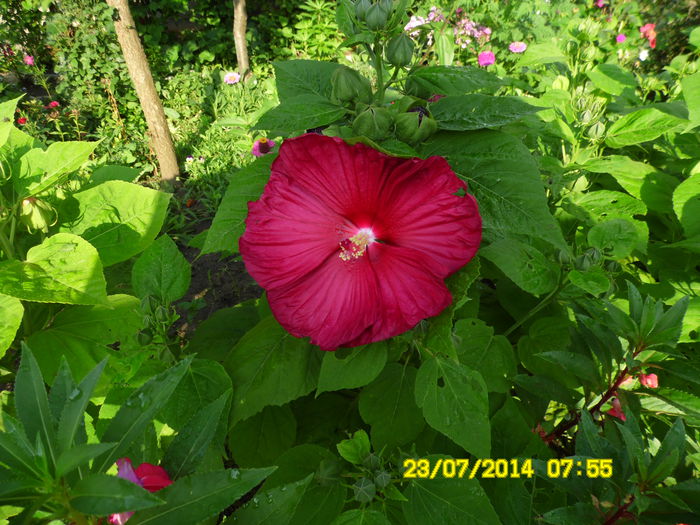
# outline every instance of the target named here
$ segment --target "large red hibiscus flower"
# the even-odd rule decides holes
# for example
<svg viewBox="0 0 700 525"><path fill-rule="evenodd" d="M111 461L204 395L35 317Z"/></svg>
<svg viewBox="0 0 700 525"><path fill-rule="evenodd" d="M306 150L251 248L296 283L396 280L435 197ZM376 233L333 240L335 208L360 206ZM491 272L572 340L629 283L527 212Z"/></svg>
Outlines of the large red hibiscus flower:
<svg viewBox="0 0 700 525"><path fill-rule="evenodd" d="M439 314L453 300L443 280L466 264L475 255L481 239L481 220L475 199L465 192L466 184L457 178L443 157L406 159L388 156L362 144L350 145L338 138L308 134L284 141L272 166L271 177L259 201L250 203L245 232L238 245L248 272L266 290L272 312L281 325L296 337L308 337L324 350L361 345L395 336L414 327L420 320Z"/></svg>

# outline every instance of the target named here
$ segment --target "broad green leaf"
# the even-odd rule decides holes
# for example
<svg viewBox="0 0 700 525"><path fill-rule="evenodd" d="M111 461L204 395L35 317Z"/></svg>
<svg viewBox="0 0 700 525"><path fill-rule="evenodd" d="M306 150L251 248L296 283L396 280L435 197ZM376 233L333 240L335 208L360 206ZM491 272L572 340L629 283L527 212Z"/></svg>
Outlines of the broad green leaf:
<svg viewBox="0 0 700 525"><path fill-rule="evenodd" d="M516 373L516 363L514 353L510 342L502 335L494 336L494 330L479 319L460 319L455 324L454 330L455 346L457 350L459 361L474 370L479 370L489 391L504 393L511 388L511 379Z"/></svg>
<svg viewBox="0 0 700 525"><path fill-rule="evenodd" d="M690 301L683 322L682 330L679 342L683 343L700 341L700 297L695 296Z"/></svg>
<svg viewBox="0 0 700 525"><path fill-rule="evenodd" d="M620 218L608 220L594 225L589 231L587 236L589 245L598 249L606 256L616 260L623 259L631 255L638 241L638 236L637 229L634 223L627 219Z"/></svg>
<svg viewBox="0 0 700 525"><path fill-rule="evenodd" d="M107 453L96 459L93 465L93 471L101 472L107 469L120 457L126 452L135 439L139 437L151 422L153 417L166 403L189 367L192 359L187 358L160 374L153 377L141 387L131 394L112 420L99 441L104 442L113 442L117 445Z"/></svg>
<svg viewBox="0 0 700 525"><path fill-rule="evenodd" d="M634 74L626 70L615 64L599 64L586 74L596 87L606 93L618 96L623 94L626 90L634 95L634 90L637 86L637 82Z"/></svg>
<svg viewBox="0 0 700 525"><path fill-rule="evenodd" d="M144 250L155 239L161 228L166 216L170 195L138 185L116 180L112 180L73 194L71 200L67 202L61 214L61 229L81 236L96 247L104 265L108 266L128 259ZM75 205L73 199L77 202L77 209L68 208Z"/></svg>
<svg viewBox="0 0 700 525"><path fill-rule="evenodd" d="M85 514L105 516L109 514L130 511L135 511L158 505L164 501L158 496L150 493L137 484L119 477L102 474L93 474L80 480L72 487L70 505L77 510Z"/></svg>
<svg viewBox="0 0 700 525"><path fill-rule="evenodd" d="M371 437L375 450L380 450L384 447L390 449L412 442L424 427L425 423L415 402L414 391L416 369L408 365L403 366L397 363L389 363L384 369L378 378L364 388L359 397L359 411L363 420L371 426Z"/></svg>
<svg viewBox="0 0 700 525"><path fill-rule="evenodd" d="M550 525L569 525L573 523L595 523L600 520L599 512L591 504L579 502L569 506L557 508L547 512L542 517L543 522Z"/></svg>
<svg viewBox="0 0 700 525"><path fill-rule="evenodd" d="M138 299L127 295L108 296L105 305L68 307L57 314L49 328L31 335L27 340L28 344L37 351L38 358L44 377L50 378L57 372L61 357L65 356L75 376L86 376L109 352L108 345L135 334L141 326L142 321Z"/></svg>
<svg viewBox="0 0 700 525"><path fill-rule="evenodd" d="M336 518L331 525L391 525L391 523L385 515L378 511L369 509L354 509L345 512Z"/></svg>
<svg viewBox="0 0 700 525"><path fill-rule="evenodd" d="M490 457L490 428L488 414L488 401L487 388L481 375L467 366L437 357L439 358L430 358L423 362L417 374L415 394L417 405L422 408L423 413L429 425L447 436L475 457Z"/></svg>
<svg viewBox="0 0 700 525"><path fill-rule="evenodd" d="M649 480L657 483L662 481L673 472L678 463L683 457L685 448L686 436L683 420L679 416L665 435L660 447L649 466ZM672 455L673 451L677 453L674 458Z"/></svg>
<svg viewBox="0 0 700 525"><path fill-rule="evenodd" d="M216 430L225 406L230 396L230 391L227 391L219 398L197 412L188 423L176 436L166 451L161 464L170 475L173 480L191 474L201 461L215 436Z"/></svg>
<svg viewBox="0 0 700 525"><path fill-rule="evenodd" d="M278 106L268 111L258 120L253 129L271 130L273 133L285 136L290 136L297 132L330 124L341 118L347 113L346 109L331 102L327 99L316 95L299 95L284 101Z"/></svg>
<svg viewBox="0 0 700 525"><path fill-rule="evenodd" d="M225 362L225 366L230 375L235 386L231 425L260 412L265 406L284 404L308 393L316 387L322 353L305 340L295 338L285 331L273 317L267 317L259 322L256 326L244 335L234 347Z"/></svg>
<svg viewBox="0 0 700 525"><path fill-rule="evenodd" d="M500 525L501 523L487 496L476 479L454 479L413 480L405 492L408 501L403 506L404 516L408 525ZM438 458L431 457L433 463Z"/></svg>
<svg viewBox="0 0 700 525"><path fill-rule="evenodd" d="M497 127L514 122L526 115L539 111L540 109L514 97L498 97L480 94L470 94L458 96L447 96L428 106L432 115L438 122L439 129L461 131Z"/></svg>
<svg viewBox="0 0 700 525"><path fill-rule="evenodd" d="M684 99L688 108L690 124L696 126L700 124L700 72L697 72L692 75L686 77L681 80L682 91Z"/></svg>
<svg viewBox="0 0 700 525"><path fill-rule="evenodd" d="M69 396L75 392L77 385L74 379L66 358L62 356L59 367L50 389L48 397L49 406L54 419L58 423L65 405Z"/></svg>
<svg viewBox="0 0 700 525"><path fill-rule="evenodd" d="M410 94L426 99L438 94L449 96L457 96L482 91L489 93L495 92L503 83L497 76L480 68L468 66L463 67L451 66L424 66L413 70L409 74L406 81L406 91Z"/></svg>
<svg viewBox="0 0 700 525"><path fill-rule="evenodd" d="M17 105L24 95L20 96L6 101L0 102L0 122L4 121L8 121L13 122L15 117L15 113Z"/></svg>
<svg viewBox="0 0 700 525"><path fill-rule="evenodd" d="M87 464L91 460L115 446L115 443L82 443L66 450L59 455L56 465L56 477L62 477L79 467Z"/></svg>
<svg viewBox="0 0 700 525"><path fill-rule="evenodd" d="M601 380L598 373L597 368L593 360L589 357L585 355L568 351L560 351L551 351L541 352L536 355L541 358L558 364L573 374L581 380L597 386Z"/></svg>
<svg viewBox="0 0 700 525"><path fill-rule="evenodd" d="M559 267L533 246L514 239L500 239L480 250L480 255L494 263L503 273L525 291L534 295L541 295L552 291L557 285L559 273Z"/></svg>
<svg viewBox="0 0 700 525"><path fill-rule="evenodd" d="M283 101L302 95L314 95L330 99L332 89L330 79L338 64L329 62L306 60L291 60L293 61L274 62L275 78L279 99Z"/></svg>
<svg viewBox="0 0 700 525"><path fill-rule="evenodd" d="M421 147L421 156L439 155L445 156L454 170L467 181L478 202L483 222L485 240L491 242L499 238L511 238L516 235L540 238L561 249L568 250L560 229L550 212L537 165L529 151L517 138L496 131L485 131L472 133L439 133Z"/></svg>
<svg viewBox="0 0 700 525"><path fill-rule="evenodd" d="M673 207L676 214L682 225L687 238L700 234L700 171L690 176L679 185L675 190L673 194Z"/></svg>
<svg viewBox="0 0 700 525"><path fill-rule="evenodd" d="M539 375L530 376L523 374L518 374L513 380L515 384L527 392L539 398L547 401L554 400L564 404L573 405L578 398L578 394L573 392L560 382L552 378Z"/></svg>
<svg viewBox="0 0 700 525"><path fill-rule="evenodd" d="M129 521L134 525L171 525L175 523L198 523L218 513L235 502L259 484L274 471L275 466L262 469L239 469L202 473L182 478L157 493L158 497L166 500L164 504L135 514Z"/></svg>
<svg viewBox="0 0 700 525"><path fill-rule="evenodd" d="M373 381L379 374L385 366L387 358L387 347L384 341L351 349L340 349L334 352L326 352L322 361L317 390L317 395L323 392L361 387Z"/></svg>
<svg viewBox="0 0 700 525"><path fill-rule="evenodd" d="M233 515L223 522L231 525L235 523L241 525L285 525L289 524L298 505L312 480L313 476L309 475L305 478L287 485L256 493L254 498L235 511Z"/></svg>
<svg viewBox="0 0 700 525"><path fill-rule="evenodd" d="M225 308L217 310L201 323L197 327L189 341L188 352L197 353L199 358L224 361L233 346L250 328L259 322L260 318L253 299L229 308Z"/></svg>
<svg viewBox="0 0 700 525"><path fill-rule="evenodd" d="M4 294L0 294L0 359L4 354L13 341L21 324L24 312L24 309L19 299Z"/></svg>
<svg viewBox="0 0 700 525"><path fill-rule="evenodd" d="M177 246L168 235L162 235L147 248L139 257L134 264L132 271L132 285L136 295L142 298L148 295L156 297L166 304L170 304L183 297L189 288L191 277L191 267Z"/></svg>
<svg viewBox="0 0 700 525"><path fill-rule="evenodd" d="M93 171L87 184L82 188L92 187L108 181L118 180L132 183L136 181L140 174L139 170L130 167L115 165L104 165Z"/></svg>
<svg viewBox="0 0 700 525"><path fill-rule="evenodd" d="M277 458L275 462L278 468L265 482L263 486L265 490L284 485L304 478L309 474L314 473L319 471L322 464L325 466L329 464L334 464L341 465L342 461L336 455L326 448L316 445L308 444L304 444L290 448ZM329 480L323 479L324 482Z"/></svg>
<svg viewBox="0 0 700 525"><path fill-rule="evenodd" d="M525 52L518 62L516 67L533 66L554 63L558 62L565 65L567 64L567 58L556 40L552 39L551 41L539 42L534 44L530 44Z"/></svg>
<svg viewBox="0 0 700 525"><path fill-rule="evenodd" d="M68 394L67 398L60 416L57 433L57 442L58 448L61 452L68 451L73 445L76 433L79 427L84 421L84 413L103 370L107 360L103 360L94 369L90 371L76 388Z"/></svg>
<svg viewBox="0 0 700 525"><path fill-rule="evenodd" d="M36 440L30 443L25 433L21 423L6 413L2 413L3 421L4 431L0 432L0 462L19 474L31 476L29 477L40 479L48 474L37 464L35 446Z"/></svg>
<svg viewBox="0 0 700 525"><path fill-rule="evenodd" d="M454 59L454 50L455 46L454 37L451 30L446 30L443 26L443 30L439 31L435 36L435 51L437 55L439 64L443 66L451 66Z"/></svg>
<svg viewBox="0 0 700 525"><path fill-rule="evenodd" d="M220 204L207 235L202 254L217 252L238 252L238 241L245 229L245 222L248 212L248 202L258 200L270 176L271 165L276 156L271 154L259 158L255 161L231 176L228 188Z"/></svg>
<svg viewBox="0 0 700 525"><path fill-rule="evenodd" d="M683 125L687 121L654 108L644 108L623 116L608 129L605 143L612 148L617 148L649 141L659 137L665 133Z"/></svg>
<svg viewBox="0 0 700 525"><path fill-rule="evenodd" d="M23 426L30 443L35 443L38 437L47 453L51 465L55 465L56 460L55 453L55 424L48 403L48 398L43 378L37 362L32 352L27 345L22 344L22 355L15 382L14 397L16 413Z"/></svg>
<svg viewBox="0 0 700 525"><path fill-rule="evenodd" d="M696 27L690 32L688 41L691 45L697 49L700 49L700 26Z"/></svg>
<svg viewBox="0 0 700 525"><path fill-rule="evenodd" d="M5 261L0 264L0 292L27 301L68 303L88 305L106 303L106 284L100 259L97 250L89 243L76 235L65 233L59 233L48 238L39 245L32 247L27 254L26 261Z"/></svg>
<svg viewBox="0 0 700 525"><path fill-rule="evenodd" d="M19 177L14 179L14 186L20 197L23 198L39 194L56 185L64 182L69 175L78 169L89 157L99 142L67 141L53 143L45 150L35 148L24 154L20 160L20 166Z"/></svg>
<svg viewBox="0 0 700 525"><path fill-rule="evenodd" d="M356 465L361 465L370 453L371 451L369 437L365 431L361 429L355 432L351 439L342 440L337 446L338 453L347 461Z"/></svg>
<svg viewBox="0 0 700 525"><path fill-rule="evenodd" d="M571 283L585 291L593 295L598 295L604 293L609 289L611 284L610 281L603 270L599 267L592 267L585 271L571 270L568 275L568 278Z"/></svg>
<svg viewBox="0 0 700 525"><path fill-rule="evenodd" d="M288 525L327 525L333 522L343 509L345 502L347 491L345 487L339 483L335 483L329 486L318 483L312 482L307 489L296 507L294 514Z"/></svg>
<svg viewBox="0 0 700 525"><path fill-rule="evenodd" d="M245 467L256 467L276 464L275 460L285 451L291 447L295 440L297 425L293 412L287 404L283 406L269 406L253 416L234 425L229 432L229 448L238 465Z"/></svg>

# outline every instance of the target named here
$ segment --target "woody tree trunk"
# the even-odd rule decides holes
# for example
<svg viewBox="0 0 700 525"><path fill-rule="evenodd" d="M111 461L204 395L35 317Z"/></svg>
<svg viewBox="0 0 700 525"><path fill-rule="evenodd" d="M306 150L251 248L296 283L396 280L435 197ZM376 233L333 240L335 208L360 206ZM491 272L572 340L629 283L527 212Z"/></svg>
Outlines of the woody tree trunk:
<svg viewBox="0 0 700 525"><path fill-rule="evenodd" d="M160 170L161 182L164 189L171 189L175 178L179 175L179 171L172 140L161 102L156 91L149 65L136 29L134 21L129 9L128 0L106 0L108 4L117 11L118 17L115 21L115 29L131 79L133 83L148 125L151 145L156 154Z"/></svg>
<svg viewBox="0 0 700 525"><path fill-rule="evenodd" d="M249 62L246 39L247 22L246 5L245 0L233 0L234 9L233 32L234 41L238 67L239 72L242 78L246 75L249 69Z"/></svg>

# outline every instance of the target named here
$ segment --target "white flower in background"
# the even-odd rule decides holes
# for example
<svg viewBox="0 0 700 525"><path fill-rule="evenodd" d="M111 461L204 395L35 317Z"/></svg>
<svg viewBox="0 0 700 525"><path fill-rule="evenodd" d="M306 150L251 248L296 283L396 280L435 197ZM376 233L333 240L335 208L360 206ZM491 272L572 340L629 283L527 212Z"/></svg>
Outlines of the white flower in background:
<svg viewBox="0 0 700 525"><path fill-rule="evenodd" d="M644 61L648 59L649 55L649 50L647 49L642 49L639 54L639 60Z"/></svg>

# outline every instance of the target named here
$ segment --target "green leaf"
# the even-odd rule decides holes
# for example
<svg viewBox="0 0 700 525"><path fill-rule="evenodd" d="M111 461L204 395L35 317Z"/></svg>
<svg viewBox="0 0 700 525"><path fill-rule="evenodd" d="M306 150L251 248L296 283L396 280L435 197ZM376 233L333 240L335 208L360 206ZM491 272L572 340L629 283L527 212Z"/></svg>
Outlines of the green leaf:
<svg viewBox="0 0 700 525"><path fill-rule="evenodd" d="M69 141L52 143L46 150L36 148L29 151L20 158L20 165L19 176L13 179L15 188L21 198L37 195L52 187L65 181L70 174L78 169L90 156L99 142Z"/></svg>
<svg viewBox="0 0 700 525"><path fill-rule="evenodd" d="M364 430L358 430L353 435L351 439L346 439L337 444L337 449L341 457L352 464L361 465L370 453L371 451L369 437Z"/></svg>
<svg viewBox="0 0 700 525"><path fill-rule="evenodd" d="M332 522L341 512L345 504L345 500L347 493L346 488L339 483L335 483L329 486L312 482L297 505L293 516L289 523L291 525L326 525Z"/></svg>
<svg viewBox="0 0 700 525"><path fill-rule="evenodd" d="M32 352L27 345L22 344L22 356L16 378L14 392L14 397L16 413L23 426L30 443L35 443L38 436L48 454L51 465L55 465L55 427L48 403L48 398L44 382L37 362Z"/></svg>
<svg viewBox="0 0 700 525"><path fill-rule="evenodd" d="M649 475L648 480L654 482L660 482L670 475L683 457L685 449L686 434L683 420L679 417L675 421L667 433L662 442L648 469ZM676 453L674 458L673 452Z"/></svg>
<svg viewBox="0 0 700 525"><path fill-rule="evenodd" d="M700 234L700 172L697 172L679 184L673 193L673 208L675 213L682 225L687 238Z"/></svg>
<svg viewBox="0 0 700 525"><path fill-rule="evenodd" d="M621 218L608 220L595 225L588 231L588 243L593 247L597 248L606 256L616 260L623 259L631 255L638 240L638 235L636 227L630 220Z"/></svg>
<svg viewBox="0 0 700 525"><path fill-rule="evenodd" d="M421 156L439 155L445 156L454 170L467 181L478 202L483 222L485 240L492 241L498 238L511 238L516 235L540 238L561 249L568 250L560 229L550 212L538 168L528 149L516 138L496 131L486 131L471 133L439 133L421 147Z"/></svg>
<svg viewBox="0 0 700 525"><path fill-rule="evenodd" d="M682 79L681 82L683 97L688 108L690 124L696 126L700 124L700 71L693 74ZM696 33L699 33L696 28Z"/></svg>
<svg viewBox="0 0 700 525"><path fill-rule="evenodd" d="M657 138L665 133L683 125L687 121L654 108L644 108L625 115L617 121L608 129L605 143L612 148L619 148L630 145L646 142Z"/></svg>
<svg viewBox="0 0 700 525"><path fill-rule="evenodd" d="M157 493L159 497L165 500L165 504L137 513L129 520L133 525L171 525L175 523L198 523L218 513L239 499L259 484L274 471L275 466L261 469L239 469L202 473L182 478Z"/></svg>
<svg viewBox="0 0 700 525"><path fill-rule="evenodd" d="M296 436L297 422L289 405L281 406L268 406L255 415L234 425L229 434L229 448L238 465L245 467L262 466L274 464L276 459L294 443Z"/></svg>
<svg viewBox="0 0 700 525"><path fill-rule="evenodd" d="M241 338L229 355L225 364L235 386L231 425L261 411L266 406L284 404L308 393L316 387L322 353L306 341L295 338L285 331L273 317L267 317L261 321Z"/></svg>
<svg viewBox="0 0 700 525"><path fill-rule="evenodd" d="M494 336L494 330L479 319L461 319L456 322L454 330L455 342L459 361L474 370L479 370L489 391L505 393L512 387L510 379L516 375L516 361L511 344L503 335Z"/></svg>
<svg viewBox="0 0 700 525"><path fill-rule="evenodd" d="M559 46L558 40L552 39L551 41L539 42L534 44L530 44L525 52L518 62L516 67L534 66L559 62L560 63L566 65L568 61L565 55Z"/></svg>
<svg viewBox="0 0 700 525"><path fill-rule="evenodd" d="M690 32L688 40L691 45L697 49L700 49L700 26L696 27Z"/></svg>
<svg viewBox="0 0 700 525"><path fill-rule="evenodd" d="M391 523L385 515L378 511L369 509L354 509L345 512L336 518L331 525L391 525Z"/></svg>
<svg viewBox="0 0 700 525"><path fill-rule="evenodd" d="M75 436L80 425L84 423L84 413L86 409L96 385L106 364L106 360L104 360L88 373L75 390L69 392L59 420L57 435L57 442L58 448L61 452L68 451L74 443Z"/></svg>
<svg viewBox="0 0 700 525"><path fill-rule="evenodd" d="M449 96L457 96L482 91L489 93L495 92L503 83L497 76L480 68L468 66L463 67L451 66L424 66L411 71L406 80L406 91L410 94L426 99L438 94Z"/></svg>
<svg viewBox="0 0 700 525"><path fill-rule="evenodd" d="M8 348L14 340L18 329L21 324L24 313L24 309L19 299L2 294L0 294L0 358L2 358Z"/></svg>
<svg viewBox="0 0 700 525"><path fill-rule="evenodd" d="M2 413L3 419L4 432L0 432L0 463L2 463L14 471L35 478L40 479L47 475L37 464L35 447L33 443L30 443L21 424L7 413Z"/></svg>
<svg viewBox="0 0 700 525"><path fill-rule="evenodd" d="M184 296L189 287L191 279L191 267L176 245L168 235L162 235L147 248L139 257L134 264L132 271L132 286L137 295L142 298L150 295L159 298L161 302L168 304L172 303Z"/></svg>
<svg viewBox="0 0 700 525"><path fill-rule="evenodd" d="M104 265L108 266L128 259L144 250L155 239L163 224L166 216L170 195L135 184L115 180L105 182L72 195L71 199L63 206L61 217L62 221L61 230L79 235L95 246L99 253ZM78 209L73 208L76 200Z"/></svg>
<svg viewBox="0 0 700 525"><path fill-rule="evenodd" d="M417 374L415 395L417 405L422 408L426 420L430 426L447 436L475 457L490 457L490 427L488 415L488 401L487 388L481 375L467 366L437 357L424 360Z"/></svg>
<svg viewBox="0 0 700 525"><path fill-rule="evenodd" d="M228 188L220 204L207 235L202 254L217 252L238 252L238 242L245 229L245 222L248 211L248 202L258 200L261 195L270 175L271 165L276 155L269 154L259 158L231 176Z"/></svg>
<svg viewBox="0 0 700 525"><path fill-rule="evenodd" d="M593 267L585 271L571 270L568 275L568 278L572 284L593 295L598 295L604 293L609 289L611 284L610 281L603 270L598 267ZM636 241L636 230L635 233L634 231Z"/></svg>
<svg viewBox="0 0 700 525"><path fill-rule="evenodd" d="M357 388L370 383L376 378L385 366L387 359L387 347L384 341L351 349L340 349L334 352L326 352L322 361L316 394L317 396L323 392L336 390Z"/></svg>
<svg viewBox="0 0 700 525"><path fill-rule="evenodd" d="M76 235L65 233L59 233L48 238L28 251L26 261L5 261L0 264L0 292L23 300L41 302L52 302L89 305L104 303L106 299L106 284L100 259L97 250L89 243Z"/></svg>
<svg viewBox="0 0 700 525"><path fill-rule="evenodd" d="M454 59L454 50L455 46L454 37L451 30L447 30L443 29L435 34L435 49L440 65L445 66L451 66Z"/></svg>
<svg viewBox="0 0 700 525"><path fill-rule="evenodd" d="M241 508L235 511L233 515L223 523L231 525L235 522L241 525L287 525L291 519L314 475L310 475L303 479L284 486L257 493L253 500L247 503Z"/></svg>
<svg viewBox="0 0 700 525"><path fill-rule="evenodd" d="M137 332L141 326L142 318L139 312L139 300L129 295L114 295L108 297L104 305L68 307L57 314L49 328L33 334L27 339L27 343L36 350L41 368L46 378L52 377L58 369L61 357L65 356L74 374L79 377L87 374L103 359L108 355L109 350L108 345L131 336Z"/></svg>
<svg viewBox="0 0 700 525"><path fill-rule="evenodd" d="M188 351L197 354L199 358L224 361L231 349L249 329L261 320L253 300L237 304L233 307L220 309L211 314L208 318L198 325L194 333L189 340Z"/></svg>
<svg viewBox="0 0 700 525"><path fill-rule="evenodd" d="M20 96L6 101L0 102L0 122L7 121L14 122L15 114L18 103L22 99L24 95Z"/></svg>
<svg viewBox="0 0 700 525"><path fill-rule="evenodd" d="M537 356L541 358L560 365L565 369L572 373L579 379L588 383L598 386L601 380L595 364L591 358L585 355L569 351L548 351L538 353Z"/></svg>
<svg viewBox="0 0 700 525"><path fill-rule="evenodd" d="M314 95L330 99L332 90L330 79L338 64L323 61L301 60L292 60L294 61L274 62L275 78L279 99L283 101L302 95Z"/></svg>
<svg viewBox="0 0 700 525"><path fill-rule="evenodd" d="M482 525L500 525L501 523L487 496L476 479L454 479L413 480L405 493L409 501L403 504L404 516L408 525L463 525L467 524Z"/></svg>
<svg viewBox="0 0 700 525"><path fill-rule="evenodd" d="M70 505L82 513L104 516L113 513L141 510L162 503L162 498L150 493L137 484L119 477L102 474L93 474L80 480L72 487Z"/></svg>
<svg viewBox="0 0 700 525"><path fill-rule="evenodd" d="M347 113L346 109L333 103L326 99L316 95L300 95L284 101L278 106L269 110L258 120L253 129L271 130L273 133L285 136L292 136L297 132L330 124L340 119Z"/></svg>
<svg viewBox="0 0 700 525"><path fill-rule="evenodd" d="M132 183L136 181L140 174L139 170L130 167L115 165L103 165L93 171L87 184L82 188L92 187L108 181L118 180Z"/></svg>
<svg viewBox="0 0 700 525"><path fill-rule="evenodd" d="M623 94L626 90L633 95L637 86L637 82L634 74L626 70L615 64L599 64L586 74L596 87L606 93L618 96Z"/></svg>
<svg viewBox="0 0 700 525"><path fill-rule="evenodd" d="M115 443L82 443L66 450L59 455L56 465L56 477L59 478L64 476L82 465L86 465L91 460L115 446Z"/></svg>
<svg viewBox="0 0 700 525"><path fill-rule="evenodd" d="M371 425L371 437L375 450L381 450L384 446L389 449L410 443L418 436L425 424L414 399L414 390L416 371L414 367L407 365L403 366L396 363L389 363L384 369L377 379L363 389L359 396L359 411L362 418L367 424Z"/></svg>
<svg viewBox="0 0 700 525"><path fill-rule="evenodd" d="M117 444L112 450L97 459L93 465L93 472L101 472L107 469L120 457L126 452L133 441L139 437L149 424L154 416L166 403L191 364L192 358L187 358L160 374L153 377L141 387L131 394L110 422L100 440L104 442L113 442Z"/></svg>
<svg viewBox="0 0 700 525"><path fill-rule="evenodd" d="M515 97L494 96L479 94L470 94L458 96L447 96L428 106L432 115L438 122L439 129L461 131L497 127L514 122L527 115L541 110Z"/></svg>
<svg viewBox="0 0 700 525"><path fill-rule="evenodd" d="M231 394L231 390L224 392L220 397L197 412L188 423L176 436L166 451L162 461L162 466L170 475L172 479L178 479L192 473L201 461L213 439L225 406Z"/></svg>
<svg viewBox="0 0 700 525"><path fill-rule="evenodd" d="M559 273L559 267L533 246L514 239L500 239L480 250L480 255L494 263L503 273L525 291L534 295L541 295L552 291L557 285Z"/></svg>
<svg viewBox="0 0 700 525"><path fill-rule="evenodd" d="M595 523L600 520L600 516L598 512L593 506L588 503L583 503L579 502L570 506L557 508L547 512L542 517L544 523L554 525L569 525L573 523Z"/></svg>
<svg viewBox="0 0 700 525"><path fill-rule="evenodd" d="M69 396L73 394L77 387L65 356L64 355L61 359L58 371L51 386L48 397L49 406L53 417L56 422L60 420L61 414L67 401Z"/></svg>

